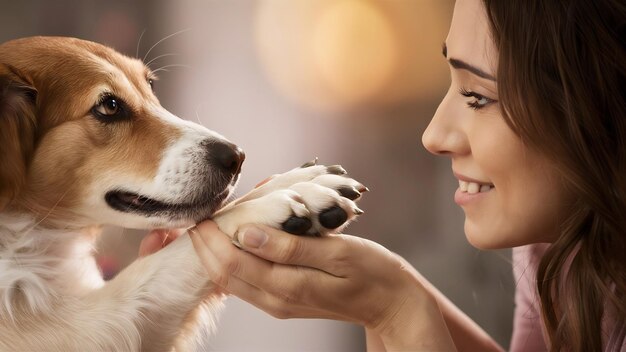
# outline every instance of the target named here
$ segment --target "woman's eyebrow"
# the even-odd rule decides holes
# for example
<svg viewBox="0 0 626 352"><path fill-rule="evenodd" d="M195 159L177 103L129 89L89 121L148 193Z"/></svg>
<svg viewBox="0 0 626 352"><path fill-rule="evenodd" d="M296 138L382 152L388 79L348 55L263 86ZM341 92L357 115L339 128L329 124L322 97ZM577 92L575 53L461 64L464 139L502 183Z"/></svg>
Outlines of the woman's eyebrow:
<svg viewBox="0 0 626 352"><path fill-rule="evenodd" d="M480 69L465 62L461 60L456 59L447 57L447 46L445 42L444 42L442 51L443 55L448 61L453 68L466 70L478 76L495 82L496 78L492 75Z"/></svg>

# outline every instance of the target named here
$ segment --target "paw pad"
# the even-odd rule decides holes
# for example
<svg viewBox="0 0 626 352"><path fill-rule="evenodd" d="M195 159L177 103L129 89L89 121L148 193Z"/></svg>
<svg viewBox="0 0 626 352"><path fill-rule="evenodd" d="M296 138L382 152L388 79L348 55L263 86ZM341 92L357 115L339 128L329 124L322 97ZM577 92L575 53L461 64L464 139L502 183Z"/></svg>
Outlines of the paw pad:
<svg viewBox="0 0 626 352"><path fill-rule="evenodd" d="M312 223L310 219L303 217L292 216L284 222L282 224L282 229L286 232L297 235L306 235L307 231L312 227Z"/></svg>
<svg viewBox="0 0 626 352"><path fill-rule="evenodd" d="M348 218L348 214L340 206L334 206L330 208L323 211L319 214L319 221L321 225L328 229L333 229L337 228L346 222Z"/></svg>

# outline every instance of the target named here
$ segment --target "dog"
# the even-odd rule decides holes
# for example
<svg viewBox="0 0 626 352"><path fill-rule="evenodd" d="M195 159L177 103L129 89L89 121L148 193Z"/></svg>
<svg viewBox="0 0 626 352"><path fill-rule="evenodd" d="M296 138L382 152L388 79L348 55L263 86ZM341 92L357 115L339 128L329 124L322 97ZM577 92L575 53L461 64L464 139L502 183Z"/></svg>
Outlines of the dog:
<svg viewBox="0 0 626 352"><path fill-rule="evenodd" d="M242 224L255 223L276 227L297 235L321 236L338 231L362 212L354 203L367 189L338 166L325 166L312 162L277 176L238 199L230 202L245 156L243 151L218 133L175 116L161 106L151 87L157 78L140 60L127 57L103 45L74 38L50 37L30 37L0 44L0 351L141 351L202 350L215 327L214 317L222 303L222 294L208 279L187 234L155 253L138 259L109 281L104 281L94 259L94 246L103 226L112 225L135 229L188 228L205 219L213 219L224 233L236 240L236 231Z"/></svg>

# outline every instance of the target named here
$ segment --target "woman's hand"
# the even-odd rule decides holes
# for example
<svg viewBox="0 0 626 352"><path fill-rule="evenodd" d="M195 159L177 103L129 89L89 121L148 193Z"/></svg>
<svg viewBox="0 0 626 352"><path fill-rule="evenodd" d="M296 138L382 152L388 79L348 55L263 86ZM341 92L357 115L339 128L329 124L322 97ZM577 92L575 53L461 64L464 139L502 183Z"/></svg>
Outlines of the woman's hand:
<svg viewBox="0 0 626 352"><path fill-rule="evenodd" d="M157 229L149 232L142 240L139 247L138 254L139 257L148 256L146 255L152 254L163 248L179 237L185 230L179 229Z"/></svg>
<svg viewBox="0 0 626 352"><path fill-rule="evenodd" d="M299 237L267 227L250 226L240 229L237 236L245 251L234 246L228 236L221 232L213 222L205 221L189 232L196 250L212 281L227 292L233 294L278 318L323 318L347 321L363 325L381 336L388 349L436 348L440 350L453 350L454 346L435 300L420 283L419 275L400 257L374 242L348 235L333 235L321 238Z"/></svg>

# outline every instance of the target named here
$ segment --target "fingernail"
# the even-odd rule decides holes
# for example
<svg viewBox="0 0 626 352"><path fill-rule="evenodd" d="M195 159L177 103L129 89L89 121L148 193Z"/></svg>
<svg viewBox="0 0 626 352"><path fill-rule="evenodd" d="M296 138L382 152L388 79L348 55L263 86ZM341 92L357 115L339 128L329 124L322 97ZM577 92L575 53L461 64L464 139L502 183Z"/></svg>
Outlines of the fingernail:
<svg viewBox="0 0 626 352"><path fill-rule="evenodd" d="M251 248L259 248L266 243L267 239L267 235L261 230L255 227L251 227L244 230L239 236L239 241L244 247Z"/></svg>

